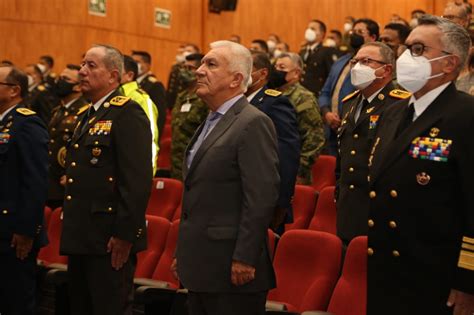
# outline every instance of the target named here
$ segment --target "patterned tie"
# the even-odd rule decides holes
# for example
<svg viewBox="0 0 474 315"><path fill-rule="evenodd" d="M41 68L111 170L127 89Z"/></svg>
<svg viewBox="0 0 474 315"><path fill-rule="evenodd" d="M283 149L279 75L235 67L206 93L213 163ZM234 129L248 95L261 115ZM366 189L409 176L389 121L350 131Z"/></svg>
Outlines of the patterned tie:
<svg viewBox="0 0 474 315"><path fill-rule="evenodd" d="M201 132L189 153L188 152L187 165L189 169L193 160L196 153L209 133L214 121L221 115L219 112L211 112L208 116L203 127Z"/></svg>

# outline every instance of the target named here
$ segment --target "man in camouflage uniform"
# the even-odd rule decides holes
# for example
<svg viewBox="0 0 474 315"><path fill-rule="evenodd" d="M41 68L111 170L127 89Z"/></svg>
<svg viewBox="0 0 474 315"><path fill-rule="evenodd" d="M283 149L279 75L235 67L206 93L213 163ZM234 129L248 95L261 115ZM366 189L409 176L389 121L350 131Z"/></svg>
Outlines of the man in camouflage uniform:
<svg viewBox="0 0 474 315"><path fill-rule="evenodd" d="M67 65L66 69L63 70L56 85L56 93L60 100L59 105L54 108L52 112L52 117L48 129L50 135L49 152L49 174L48 197L47 205L53 209L62 206L64 197L65 165L65 158L68 144L74 131L78 115L81 109L87 108L87 102L82 96L79 85L79 73L80 67L76 65Z"/></svg>
<svg viewBox="0 0 474 315"><path fill-rule="evenodd" d="M272 88L276 88L284 93L282 94L287 97L295 108L298 125L298 130L300 134L301 142L300 164L297 179L297 184L311 185L312 181L312 174L311 176L312 167L321 150L324 145L324 134L323 123L318 108L317 102L314 94L305 88L299 83L302 73L303 64L300 56L294 53L283 53L276 59L275 68L270 77L268 86Z"/></svg>
<svg viewBox="0 0 474 315"><path fill-rule="evenodd" d="M208 109L205 103L195 94L196 85L195 70L199 67L203 54L192 54L187 56L183 67L180 73L180 81L187 87L183 92L179 93L172 111L172 118L171 123L172 131L171 154L171 177L182 181L182 167L185 150L189 142L201 123L205 120L208 114Z"/></svg>
<svg viewBox="0 0 474 315"><path fill-rule="evenodd" d="M129 97L140 105L145 112L150 122L150 126L152 134L152 156L153 174L155 174L157 169L157 157L159 149L159 133L157 124L158 110L155 104L147 93L143 89L139 88L138 84L136 80L138 75L138 64L129 55L124 55L124 72L122 76L120 91L125 96Z"/></svg>

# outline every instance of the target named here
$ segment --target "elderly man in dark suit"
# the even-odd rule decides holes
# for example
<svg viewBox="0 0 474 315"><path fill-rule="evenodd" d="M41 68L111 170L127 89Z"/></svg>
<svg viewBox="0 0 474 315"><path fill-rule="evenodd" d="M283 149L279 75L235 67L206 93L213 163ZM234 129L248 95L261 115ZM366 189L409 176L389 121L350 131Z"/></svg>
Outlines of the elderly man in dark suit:
<svg viewBox="0 0 474 315"><path fill-rule="evenodd" d="M474 140L469 134L474 122L474 98L456 90L454 82L467 60L470 43L468 33L459 26L445 19L431 16L425 16L419 19L419 24L411 33L406 42L407 50L397 59L397 76L399 84L413 94L410 98L393 105L384 112L383 124L380 125L369 160L369 191L370 203L368 223L368 314L451 314L458 315L474 313L474 204L472 176L474 172Z"/></svg>
<svg viewBox="0 0 474 315"><path fill-rule="evenodd" d="M288 99L279 91L267 88L268 79L273 67L267 54L259 52L255 52L251 54L253 59L252 78L252 83L248 88L246 94L248 101L270 117L275 127L278 139L278 144L280 167L280 191L277 208L272 223L272 228L281 235L284 231L284 224L293 222L293 214L291 202L293 197L299 164L301 143L298 128L295 109Z"/></svg>
<svg viewBox="0 0 474 315"><path fill-rule="evenodd" d="M265 114L249 104L244 95L252 67L252 57L245 47L229 41L220 41L211 44L211 51L203 58L201 67L197 71L197 93L210 108L210 114L195 134L187 149L184 170L184 190L181 220L176 256L172 269L176 270L183 285L189 290L188 302L190 315L247 314L264 314L267 291L275 286L275 279L267 244L267 231L277 203L279 188L277 136L271 120Z"/></svg>
<svg viewBox="0 0 474 315"><path fill-rule="evenodd" d="M22 106L22 98L26 96L28 88L28 80L26 74L11 66L0 66L0 73L0 249L0 314L20 315L31 315L36 314L35 305L35 276L36 258L40 247L47 243L43 220L44 206L47 196L47 188L48 158L47 147L48 135L45 125L34 112Z"/></svg>

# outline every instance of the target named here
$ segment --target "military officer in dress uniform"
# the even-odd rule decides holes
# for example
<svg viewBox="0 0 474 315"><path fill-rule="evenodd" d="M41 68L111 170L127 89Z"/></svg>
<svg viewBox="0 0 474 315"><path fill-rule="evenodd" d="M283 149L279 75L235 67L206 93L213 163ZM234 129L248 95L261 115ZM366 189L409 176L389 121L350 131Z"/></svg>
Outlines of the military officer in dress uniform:
<svg viewBox="0 0 474 315"><path fill-rule="evenodd" d="M159 137L162 134L166 119L167 113L167 106L166 93L165 89L163 85L151 72L151 56L148 52L142 51L132 51L132 57L138 65L138 76L136 80L141 88L149 95L151 99L158 108L158 133Z"/></svg>
<svg viewBox="0 0 474 315"><path fill-rule="evenodd" d="M339 51L333 47L328 47L322 46L326 31L326 24L320 20L313 20L309 22L308 27L305 32L305 37L306 43L300 50L299 54L303 61L304 66L303 70L304 70L301 80L301 84L313 93L317 98L329 74L332 64L339 58Z"/></svg>
<svg viewBox="0 0 474 315"><path fill-rule="evenodd" d="M196 77L195 72L201 64L202 54L192 54L187 56L185 61L180 71L179 79L185 90L179 93L172 111L171 126L172 130L171 147L171 177L183 181L182 169L184 156L186 149L192 137L198 128L208 115L209 110L205 103L196 94Z"/></svg>
<svg viewBox="0 0 474 315"><path fill-rule="evenodd" d="M323 123L318 109L319 107L313 93L298 83L302 73L302 62L300 56L294 53L283 53L276 59L275 68L270 74L268 87L277 89L282 92L283 96L287 97L295 109L298 126L298 130L300 135L301 147L299 167L297 177L297 184L308 185L312 185L312 168L320 152L324 145L324 134Z"/></svg>
<svg viewBox="0 0 474 315"><path fill-rule="evenodd" d="M271 227L281 235L284 231L284 224L293 222L292 202L299 163L301 146L295 109L287 98L279 91L267 88L268 77L273 68L267 54L258 52L252 54L253 63L252 74L252 83L248 88L246 94L248 101L270 117L274 125L277 134L280 165L280 192L277 206Z"/></svg>
<svg viewBox="0 0 474 315"><path fill-rule="evenodd" d="M432 16L423 16L406 41L407 50L398 58L396 70L399 84L413 94L408 98L386 109L369 158L370 170L369 192L370 202L368 226L368 314L408 314L448 314L461 315L474 313L474 203L472 182L474 171L474 141L470 132L474 122L474 98L456 90L454 83L467 59L470 43L468 33L461 27L445 19Z"/></svg>
<svg viewBox="0 0 474 315"><path fill-rule="evenodd" d="M0 66L0 263L0 314L17 315L31 315L36 314L35 303L35 275L36 260L39 249L47 243L46 235L43 225L44 206L47 196L47 184L48 164L47 145L48 137L46 128L40 118L32 111L22 106L22 98L26 96L28 87L27 75L13 66Z"/></svg>
<svg viewBox="0 0 474 315"><path fill-rule="evenodd" d="M60 252L69 257L68 266L71 314L132 314L133 286L133 277L136 265L136 253L146 248L147 241L146 236L145 211L149 196L152 180L151 146L152 140L149 122L145 113L137 103L119 94L118 90L123 70L123 55L116 49L110 46L98 45L88 50L83 60L79 74L81 90L85 98L91 101L91 106L79 112L78 122L67 150L66 161L66 183Z"/></svg>
<svg viewBox="0 0 474 315"><path fill-rule="evenodd" d="M56 93L61 99L59 105L54 108L52 114L52 118L48 127L50 137L49 148L49 160L50 164L49 171L49 188L47 205L53 209L62 206L64 197L64 183L66 148L72 136L77 120L77 113L82 107L87 106L87 102L81 95L79 83L79 74L80 66L69 64L62 72L57 82L56 89Z"/></svg>
<svg viewBox="0 0 474 315"><path fill-rule="evenodd" d="M394 68L395 59L393 51L387 45L377 42L364 44L351 61L352 66L351 73L351 82L358 90L343 99L343 120L338 132L338 139L339 153L337 157L336 177L337 181L336 197L337 203L337 232L346 247L354 237L361 235L367 235L367 227L369 200L368 194L369 190L367 178L369 172L368 167L368 160L371 148L374 141L377 128L381 123L384 110L400 99L409 97L410 93L399 90L395 90L391 81Z"/></svg>

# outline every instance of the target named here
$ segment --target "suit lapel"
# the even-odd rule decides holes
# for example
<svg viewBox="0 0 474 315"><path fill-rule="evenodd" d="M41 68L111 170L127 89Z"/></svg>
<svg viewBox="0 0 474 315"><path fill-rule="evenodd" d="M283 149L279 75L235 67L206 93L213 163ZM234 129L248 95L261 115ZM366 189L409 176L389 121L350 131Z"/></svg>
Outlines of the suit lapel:
<svg viewBox="0 0 474 315"><path fill-rule="evenodd" d="M186 178L189 176L199 163L205 154L208 150L220 137L232 124L236 119L238 114L248 102L244 96L235 103L219 121L209 134L207 136L198 149L194 157L189 169L186 174ZM198 132L193 136L192 143L189 144L188 149L190 149L196 140L202 130L204 123L200 127ZM186 151L186 157L188 151Z"/></svg>
<svg viewBox="0 0 474 315"><path fill-rule="evenodd" d="M385 134L381 134L384 144L382 147L384 152L379 151L380 157L378 160L379 165L374 169L373 176L374 180L386 169L390 166L403 154L408 154L409 147L414 138L419 136L441 119L451 96L456 93L456 89L453 84L450 84L428 107L414 122L397 137L396 132L404 111L399 109L395 118L386 125L386 120L383 121ZM405 100L399 108L403 108L408 105L409 100Z"/></svg>

